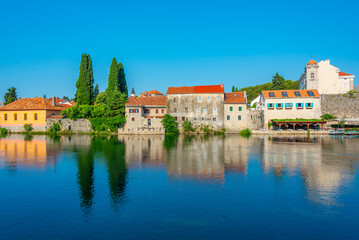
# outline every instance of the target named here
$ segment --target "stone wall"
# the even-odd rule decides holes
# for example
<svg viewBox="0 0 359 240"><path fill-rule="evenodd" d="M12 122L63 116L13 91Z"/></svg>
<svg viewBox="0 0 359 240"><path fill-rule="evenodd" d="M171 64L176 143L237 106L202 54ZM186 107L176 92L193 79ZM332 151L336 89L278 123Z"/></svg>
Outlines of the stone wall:
<svg viewBox="0 0 359 240"><path fill-rule="evenodd" d="M145 134L164 134L165 130L161 122L162 118L148 118L140 117L139 115L138 119L142 124L138 125L137 123L135 126L131 119L127 119L126 123L124 127L118 129L118 134L130 135L131 134L136 134L140 135ZM151 125L148 125L148 119L152 120L151 121Z"/></svg>
<svg viewBox="0 0 359 240"><path fill-rule="evenodd" d="M357 93L351 98L347 96L346 98L343 94L341 94L321 95L321 115L326 114L330 114L337 117L337 118L354 119L359 119L359 94Z"/></svg>
<svg viewBox="0 0 359 240"><path fill-rule="evenodd" d="M75 120L67 119L52 119L50 118L46 120L46 129L48 130L53 124L57 122L59 123L61 127L61 131L71 131L76 133L85 132L92 132L91 125L90 121L87 119L79 119Z"/></svg>
<svg viewBox="0 0 359 240"><path fill-rule="evenodd" d="M258 110L249 108L248 110L247 117L247 127L252 130L258 130L264 128L268 128L268 126L265 126L264 111L262 110Z"/></svg>

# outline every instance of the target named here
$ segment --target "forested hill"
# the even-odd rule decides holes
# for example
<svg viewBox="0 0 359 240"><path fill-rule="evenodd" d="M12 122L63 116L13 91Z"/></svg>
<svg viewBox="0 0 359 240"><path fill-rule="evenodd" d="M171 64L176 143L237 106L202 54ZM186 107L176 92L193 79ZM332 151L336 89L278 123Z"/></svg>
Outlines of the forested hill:
<svg viewBox="0 0 359 240"><path fill-rule="evenodd" d="M277 73L273 78L272 82L266 83L264 84L247 87L242 88L238 89L238 88L233 86L232 88L232 92L235 91L246 91L247 95L247 99L249 103L251 101L254 99L258 96L262 90L292 90L299 89L299 85L298 81L286 80L281 76Z"/></svg>

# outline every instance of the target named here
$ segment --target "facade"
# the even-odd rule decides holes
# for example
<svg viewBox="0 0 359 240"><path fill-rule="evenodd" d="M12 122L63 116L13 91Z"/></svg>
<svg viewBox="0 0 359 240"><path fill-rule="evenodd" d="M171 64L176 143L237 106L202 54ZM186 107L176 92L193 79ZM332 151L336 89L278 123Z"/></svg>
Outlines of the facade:
<svg viewBox="0 0 359 240"><path fill-rule="evenodd" d="M313 89L314 90L270 90L261 92L260 107L264 108L264 118L265 124L274 119L319 119L321 114L320 106L320 95L317 90Z"/></svg>
<svg viewBox="0 0 359 240"><path fill-rule="evenodd" d="M55 98L51 99L41 98L35 97L37 98L23 98L11 103L4 106L0 108L0 126L7 129L11 131L17 132L24 131L24 124L31 124L35 131L46 131L46 121L49 117L56 116L60 115L62 110L66 108L66 106L60 105L56 105Z"/></svg>
<svg viewBox="0 0 359 240"><path fill-rule="evenodd" d="M230 93L225 93L224 108L224 128L225 128L227 132L238 132L248 127L248 120L247 101L247 97L245 92L234 92Z"/></svg>
<svg viewBox="0 0 359 240"><path fill-rule="evenodd" d="M193 123L194 126L209 126L215 129L221 129L224 125L224 86L222 85L193 86L191 87L169 87L167 91L167 110L169 114L175 117L179 124L180 127L186 118Z"/></svg>
<svg viewBox="0 0 359 240"><path fill-rule="evenodd" d="M159 134L164 133L164 130L161 121L163 117L166 113L166 96L151 96L137 97L134 95L134 91L133 91L127 102L125 106L126 116L126 123L123 128L119 129L119 133L124 134Z"/></svg>
<svg viewBox="0 0 359 240"><path fill-rule="evenodd" d="M353 89L354 75L348 74L340 71L340 69L330 64L330 60L321 61L317 63L313 59L308 62L299 80L299 89L303 90L316 89L321 94L342 94L347 92Z"/></svg>

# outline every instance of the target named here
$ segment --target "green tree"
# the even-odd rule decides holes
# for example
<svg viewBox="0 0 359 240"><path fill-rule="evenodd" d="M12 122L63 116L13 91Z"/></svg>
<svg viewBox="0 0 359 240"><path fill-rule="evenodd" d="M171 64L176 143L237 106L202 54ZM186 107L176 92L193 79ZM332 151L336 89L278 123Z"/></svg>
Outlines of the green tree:
<svg viewBox="0 0 359 240"><path fill-rule="evenodd" d="M63 96L62 99L65 100L70 101L69 97L67 96Z"/></svg>
<svg viewBox="0 0 359 240"><path fill-rule="evenodd" d="M128 95L128 90L127 83L125 75L124 68L122 63L118 63L118 67L119 79L118 83L119 83L120 92L126 94L127 97Z"/></svg>
<svg viewBox="0 0 359 240"><path fill-rule="evenodd" d="M99 94L99 88L98 84L95 85L94 94L94 101L96 101L96 99Z"/></svg>
<svg viewBox="0 0 359 240"><path fill-rule="evenodd" d="M195 131L195 127L194 129L193 126L191 122L186 118L182 125L183 132L186 134L190 134L188 133L193 132Z"/></svg>
<svg viewBox="0 0 359 240"><path fill-rule="evenodd" d="M273 83L272 89L275 90L281 90L285 89L285 81L284 77L279 75L278 72L273 76L272 81L272 85Z"/></svg>
<svg viewBox="0 0 359 240"><path fill-rule="evenodd" d="M107 104L107 92L105 91L103 92L101 92L96 98L96 99L95 103L98 104L102 104L100 103Z"/></svg>
<svg viewBox="0 0 359 240"><path fill-rule="evenodd" d="M14 87L12 87L8 89L4 96L4 104L6 105L15 101L18 99L16 91L16 88Z"/></svg>
<svg viewBox="0 0 359 240"><path fill-rule="evenodd" d="M170 114L165 114L161 122L163 125L165 129L166 135L175 135L179 134L178 124L173 116L169 115Z"/></svg>
<svg viewBox="0 0 359 240"><path fill-rule="evenodd" d="M108 79L108 86L107 91L109 91L120 90L119 85L119 70L118 65L116 59L117 58L113 58L112 63L111 61L110 71Z"/></svg>
<svg viewBox="0 0 359 240"><path fill-rule="evenodd" d="M125 103L126 105L127 99L127 95L117 90L113 90L115 91L107 91L107 104L110 110L108 114L108 116L124 115Z"/></svg>
<svg viewBox="0 0 359 240"><path fill-rule="evenodd" d="M77 89L75 97L77 104L82 105L92 105L94 102L94 90L93 86L94 82L93 73L92 61L91 60L90 55L84 54L82 54L82 58L81 60L79 77L76 83L76 87Z"/></svg>
<svg viewBox="0 0 359 240"><path fill-rule="evenodd" d="M324 120L328 121L336 119L336 117L332 115L327 113L327 114L322 115L321 118Z"/></svg>

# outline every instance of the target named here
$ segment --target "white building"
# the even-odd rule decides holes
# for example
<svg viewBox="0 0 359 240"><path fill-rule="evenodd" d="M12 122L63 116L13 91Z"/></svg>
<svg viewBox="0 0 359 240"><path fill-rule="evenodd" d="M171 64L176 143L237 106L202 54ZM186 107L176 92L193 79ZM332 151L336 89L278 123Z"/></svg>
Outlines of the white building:
<svg viewBox="0 0 359 240"><path fill-rule="evenodd" d="M340 69L330 64L330 60L321 61L317 63L312 58L307 64L304 71L301 76L299 80L299 89L307 90L312 89L316 89L321 94L342 94L347 92L353 89L354 75L348 74L340 71Z"/></svg>

